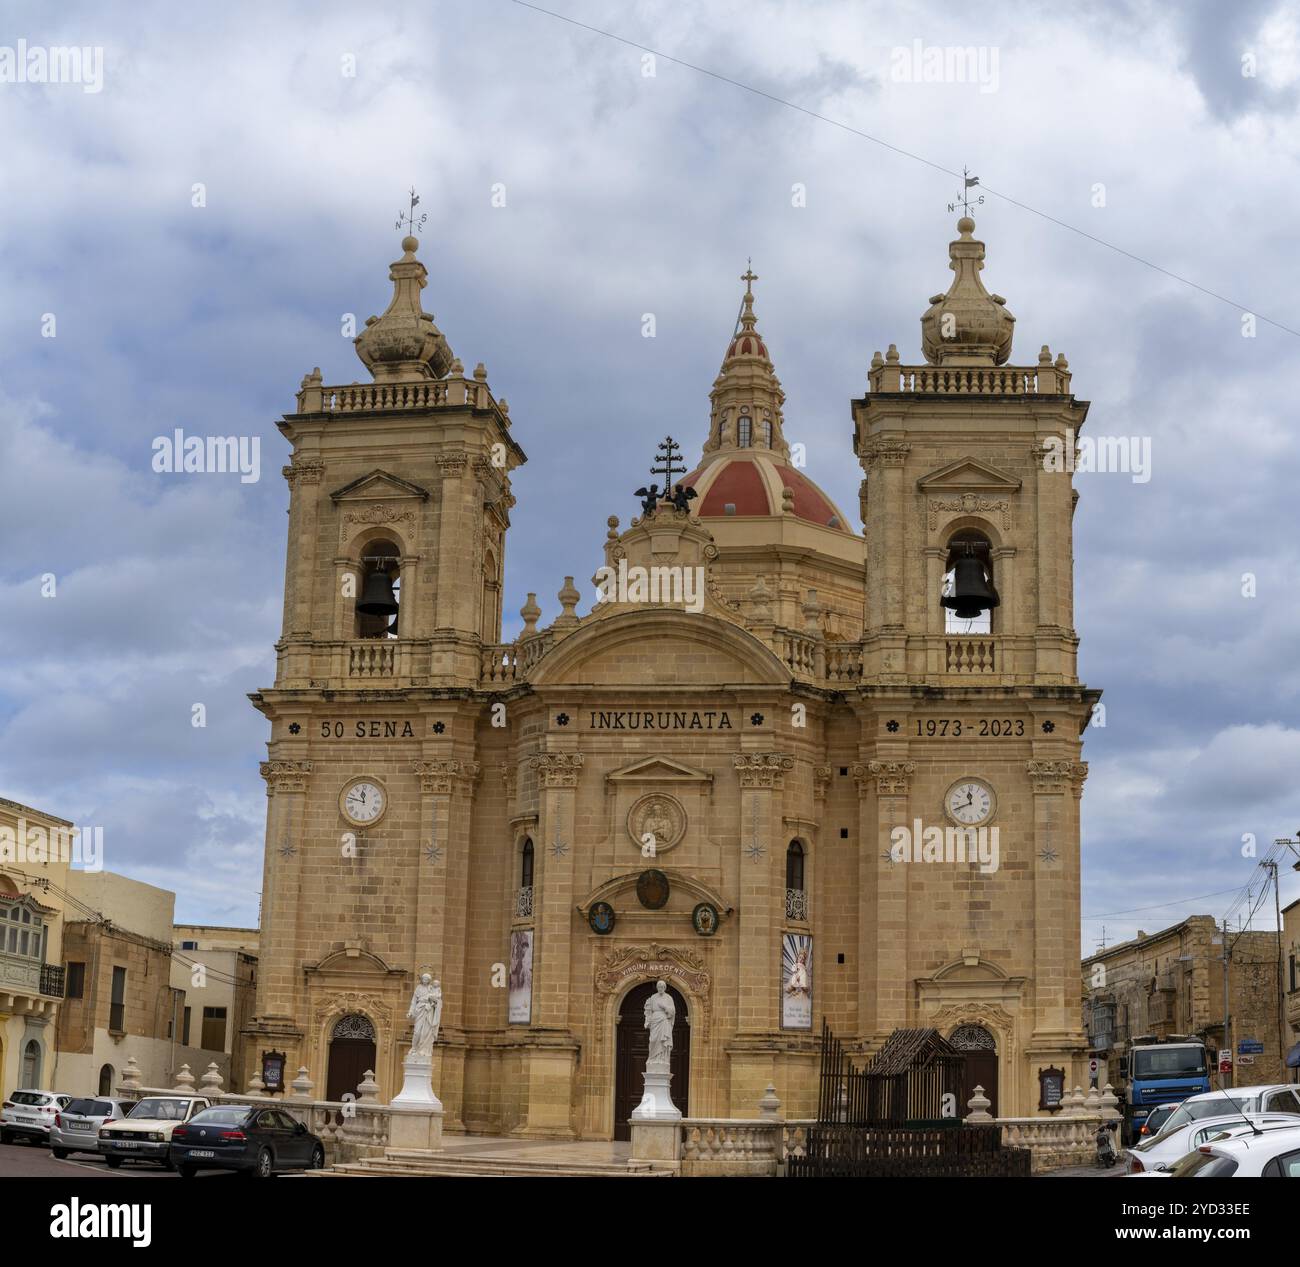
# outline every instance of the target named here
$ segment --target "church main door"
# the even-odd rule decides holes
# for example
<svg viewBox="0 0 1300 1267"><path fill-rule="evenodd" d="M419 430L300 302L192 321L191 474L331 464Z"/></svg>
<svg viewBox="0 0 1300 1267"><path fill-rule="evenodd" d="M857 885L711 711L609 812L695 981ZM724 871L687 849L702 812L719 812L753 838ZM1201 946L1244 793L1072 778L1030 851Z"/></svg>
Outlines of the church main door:
<svg viewBox="0 0 1300 1267"><path fill-rule="evenodd" d="M641 1101L644 1089L643 1076L649 1052L649 1033L644 1026L644 1004L655 991L655 982L646 982L632 989L622 1000L616 1028L616 1071L614 1139L631 1140L629 1115ZM688 1114L690 1038L687 1004L682 995L670 985L668 990L676 1009L671 1060L671 1098L684 1117Z"/></svg>
<svg viewBox="0 0 1300 1267"><path fill-rule="evenodd" d="M375 1070L376 1053L375 1034L372 1023L364 1015L353 1014L342 1017L335 1025L330 1038L326 1098L331 1101L340 1101L345 1093L355 1093L366 1072Z"/></svg>
<svg viewBox="0 0 1300 1267"><path fill-rule="evenodd" d="M957 1027L947 1041L964 1056L963 1085L958 1114L965 1117L967 1103L978 1085L991 1104L987 1111L995 1118L998 1114L998 1058L995 1039L989 1031L980 1025L966 1024Z"/></svg>

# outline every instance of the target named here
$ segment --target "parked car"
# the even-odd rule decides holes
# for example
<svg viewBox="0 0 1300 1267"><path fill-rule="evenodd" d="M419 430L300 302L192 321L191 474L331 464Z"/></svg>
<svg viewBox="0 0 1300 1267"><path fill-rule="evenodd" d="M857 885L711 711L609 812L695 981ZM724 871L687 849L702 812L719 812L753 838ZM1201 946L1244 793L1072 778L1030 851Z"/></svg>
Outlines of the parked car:
<svg viewBox="0 0 1300 1267"><path fill-rule="evenodd" d="M74 1098L60 1111L55 1114L49 1135L49 1141L54 1158L62 1159L74 1152L99 1153L98 1134L101 1126L107 1122L124 1119L133 1102L112 1097Z"/></svg>
<svg viewBox="0 0 1300 1267"><path fill-rule="evenodd" d="M148 1160L160 1163L166 1169L171 1169L170 1142L174 1129L211 1105L206 1097L174 1096L149 1096L136 1103L125 1118L102 1127L98 1133L99 1149L110 1169L120 1167L124 1160Z"/></svg>
<svg viewBox="0 0 1300 1267"><path fill-rule="evenodd" d="M177 1126L171 1135L171 1159L183 1178L192 1178L197 1170L209 1168L232 1169L266 1179L279 1170L323 1169L325 1158L323 1142L282 1109L234 1105L208 1108L197 1114L186 1124Z"/></svg>
<svg viewBox="0 0 1300 1267"><path fill-rule="evenodd" d="M1294 1115L1240 1114L1233 1113L1200 1119L1175 1127L1137 1145L1129 1152L1129 1174L1136 1174L1171 1171L1182 1158L1205 1143L1225 1137L1251 1132L1254 1126L1262 1129L1295 1128L1298 1121Z"/></svg>
<svg viewBox="0 0 1300 1267"><path fill-rule="evenodd" d="M1283 1177L1300 1178L1300 1125L1291 1128L1267 1130L1258 1135L1245 1132L1230 1138L1206 1142L1181 1160L1170 1173L1172 1178L1193 1177L1211 1178L1232 1177Z"/></svg>
<svg viewBox="0 0 1300 1267"><path fill-rule="evenodd" d="M1300 1114L1300 1099L1296 1087L1286 1084L1266 1084L1257 1086L1239 1087L1198 1094L1187 1099L1166 1120L1163 1130L1175 1129L1198 1119L1235 1113L1267 1113Z"/></svg>
<svg viewBox="0 0 1300 1267"><path fill-rule="evenodd" d="M1174 1102L1159 1105L1149 1111L1144 1120L1138 1134L1140 1141L1148 1140L1159 1134L1168 1118L1179 1106L1179 1102Z"/></svg>
<svg viewBox="0 0 1300 1267"><path fill-rule="evenodd" d="M71 1095L42 1090L24 1089L13 1091L0 1108L0 1143L7 1144L21 1139L34 1143L47 1143L55 1115L71 1101Z"/></svg>

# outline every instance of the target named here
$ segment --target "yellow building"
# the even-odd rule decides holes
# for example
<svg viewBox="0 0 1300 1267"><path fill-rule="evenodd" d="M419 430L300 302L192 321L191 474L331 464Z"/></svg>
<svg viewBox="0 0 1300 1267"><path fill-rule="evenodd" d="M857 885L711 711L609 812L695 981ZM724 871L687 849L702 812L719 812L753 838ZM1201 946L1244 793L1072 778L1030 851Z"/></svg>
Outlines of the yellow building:
<svg viewBox="0 0 1300 1267"><path fill-rule="evenodd" d="M501 581L515 470L526 458L482 365L469 375L420 301L427 275L412 237L392 269L393 302L355 341L373 382L331 387L313 370L279 427L292 446L284 620L274 686L251 697L270 724L263 917L256 1013L245 1034L244 1080L274 1051L335 1099L373 1068L384 1100L396 1093L411 1032L406 1009L419 971L439 977L445 1000L433 1078L452 1130L595 1138L624 1135L645 1060L644 997L664 978L676 1005L673 1098L688 1116L751 1116L770 1082L790 1117L814 1112L822 1019L856 1052L875 1051L898 1026L935 1026L967 1055L968 1088L981 1084L1002 1116L1036 1112L1040 1069L1063 1068L1070 1085L1087 1081L1078 991L1080 737L1098 694L1078 683L1073 618L1071 463L1054 462L1085 422L1063 355L1010 364L1013 317L979 280L985 248L964 218L948 251L953 283L922 315L923 363L904 365L893 345L872 357L865 394L851 401L854 453L862 468L861 533L802 470L747 272L742 314L726 347L694 471L669 460L656 484L694 487L679 507L646 494L626 529L611 515L592 563L603 600L583 616L571 577L558 592L561 614L544 629L530 593L519 639L501 644ZM621 437L651 456L658 436ZM534 532L556 508L526 508Z"/></svg>
<svg viewBox="0 0 1300 1267"><path fill-rule="evenodd" d="M65 894L71 856L73 823L10 800L0 799L0 1092L4 1095L17 1088L58 1089L52 1083L57 1077L55 1050L56 1024L64 994L63 941L65 922Z"/></svg>

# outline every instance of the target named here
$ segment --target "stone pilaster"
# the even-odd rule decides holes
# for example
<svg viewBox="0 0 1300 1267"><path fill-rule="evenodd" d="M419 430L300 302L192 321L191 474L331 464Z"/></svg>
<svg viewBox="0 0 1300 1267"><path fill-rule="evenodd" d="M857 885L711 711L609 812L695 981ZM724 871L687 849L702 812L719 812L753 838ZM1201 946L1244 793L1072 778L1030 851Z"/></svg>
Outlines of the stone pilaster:
<svg viewBox="0 0 1300 1267"><path fill-rule="evenodd" d="M262 899L262 929L255 1011L258 1017L293 1018L297 1016L298 951L298 900L302 866L304 815L307 790L313 766L311 761L275 759L260 763L260 773L267 783L268 811Z"/></svg>
<svg viewBox="0 0 1300 1267"><path fill-rule="evenodd" d="M530 758L530 766L536 773L539 786L540 809L535 851L532 1028L568 1030L573 911L577 900L574 879L574 832L576 792L585 757L579 752L547 752Z"/></svg>

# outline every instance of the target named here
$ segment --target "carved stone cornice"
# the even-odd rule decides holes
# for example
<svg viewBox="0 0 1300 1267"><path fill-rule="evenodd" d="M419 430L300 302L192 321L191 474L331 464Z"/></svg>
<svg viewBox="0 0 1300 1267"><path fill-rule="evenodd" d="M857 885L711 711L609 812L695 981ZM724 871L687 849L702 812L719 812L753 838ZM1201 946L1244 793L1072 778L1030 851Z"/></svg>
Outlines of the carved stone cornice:
<svg viewBox="0 0 1300 1267"><path fill-rule="evenodd" d="M308 459L295 462L282 468L282 474L292 489L299 483L306 485L319 484L324 472L325 464L322 460Z"/></svg>
<svg viewBox="0 0 1300 1267"><path fill-rule="evenodd" d="M1032 781L1034 793L1063 793L1068 783L1077 795L1081 794L1083 784L1089 769L1086 763L1067 760L1054 760L1048 761L1032 760L1027 763L1026 770Z"/></svg>
<svg viewBox="0 0 1300 1267"><path fill-rule="evenodd" d="M436 455L435 459L439 473L444 478L459 478L464 475L469 459L468 454L461 452Z"/></svg>
<svg viewBox="0 0 1300 1267"><path fill-rule="evenodd" d="M580 771L586 761L582 753L544 753L529 758L530 768L537 772L539 783L543 788L576 788Z"/></svg>
<svg viewBox="0 0 1300 1267"><path fill-rule="evenodd" d="M313 763L309 761L270 760L259 764L259 772L267 782L267 796L272 795L276 792L302 792L306 790L307 780L313 770Z"/></svg>
<svg viewBox="0 0 1300 1267"><path fill-rule="evenodd" d="M416 521L416 512L411 509L399 509L383 503L377 503L366 507L345 511L344 522L355 524L386 524L403 523L413 527Z"/></svg>
<svg viewBox="0 0 1300 1267"><path fill-rule="evenodd" d="M451 759L436 759L428 761L416 760L412 762L412 771L420 776L422 793L449 794L453 791L453 783L458 780L471 784L478 778L481 768L478 763Z"/></svg>
<svg viewBox="0 0 1300 1267"><path fill-rule="evenodd" d="M597 990L606 994L616 993L630 978L653 979L660 976L676 983L684 983L694 994L703 995L710 991L711 977L702 958L690 950L653 943L648 946L627 946L617 949L607 956L594 977Z"/></svg>
<svg viewBox="0 0 1300 1267"><path fill-rule="evenodd" d="M915 763L908 761L872 761L864 765L859 764L852 767L853 777L858 781L859 793L867 789L863 786L874 779L877 794L881 796L904 796L908 793L910 778L915 771Z"/></svg>
<svg viewBox="0 0 1300 1267"><path fill-rule="evenodd" d="M902 467L911 448L909 444L903 442L878 440L868 445L862 453L863 462L869 467L877 465L883 467Z"/></svg>
<svg viewBox="0 0 1300 1267"><path fill-rule="evenodd" d="M773 752L734 754L733 765L738 774L742 788L755 789L781 789L784 785L784 773L794 768L794 758L788 754Z"/></svg>
<svg viewBox="0 0 1300 1267"><path fill-rule="evenodd" d="M931 497L927 499L928 515L928 528L932 531L937 528L940 513L976 514L981 513L1000 512L1002 529L1011 529L1011 512L1009 498L991 498L972 493L964 493L949 497Z"/></svg>

